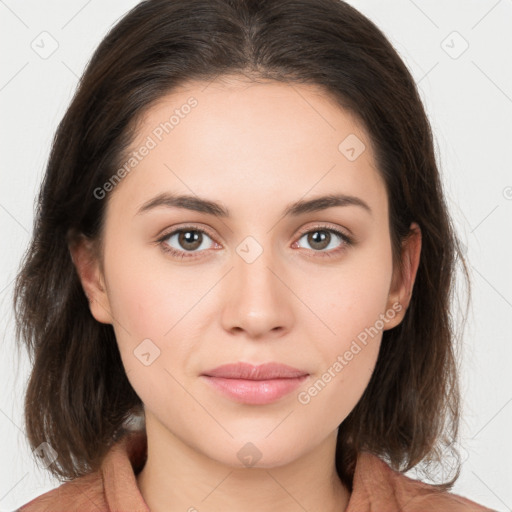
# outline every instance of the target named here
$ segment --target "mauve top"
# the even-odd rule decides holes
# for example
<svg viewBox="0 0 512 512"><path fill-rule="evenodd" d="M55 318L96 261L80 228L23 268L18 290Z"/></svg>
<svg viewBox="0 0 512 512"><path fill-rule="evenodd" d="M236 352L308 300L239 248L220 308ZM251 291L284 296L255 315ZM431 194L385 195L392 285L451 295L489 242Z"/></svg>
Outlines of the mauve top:
<svg viewBox="0 0 512 512"><path fill-rule="evenodd" d="M105 457L101 467L98 471L62 484L58 487L43 494L22 506L15 512L151 512L137 486L136 475L142 468L146 459L147 440L144 432L129 432L113 445ZM380 458L367 452L361 452L358 457L354 474L353 489L345 512L482 512L491 510L461 496L446 492L441 492L431 485L412 479L392 469Z"/></svg>

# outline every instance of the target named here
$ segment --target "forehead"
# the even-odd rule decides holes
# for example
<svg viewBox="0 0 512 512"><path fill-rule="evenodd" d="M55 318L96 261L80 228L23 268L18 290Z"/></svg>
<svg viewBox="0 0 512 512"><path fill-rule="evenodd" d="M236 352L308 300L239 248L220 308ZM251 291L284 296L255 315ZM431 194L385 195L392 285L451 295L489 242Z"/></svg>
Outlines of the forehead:
<svg viewBox="0 0 512 512"><path fill-rule="evenodd" d="M256 83L224 78L211 82L188 82L161 98L145 111L138 123L135 136L123 165L128 170L114 191L115 200L136 207L153 195L166 190L179 191L209 197L230 194L240 200L268 200L279 191L296 199L306 194L334 190L353 194L382 195L383 182L375 166L371 142L364 128L355 116L340 107L333 98L316 85L273 82ZM132 165L126 165L132 153Z"/></svg>

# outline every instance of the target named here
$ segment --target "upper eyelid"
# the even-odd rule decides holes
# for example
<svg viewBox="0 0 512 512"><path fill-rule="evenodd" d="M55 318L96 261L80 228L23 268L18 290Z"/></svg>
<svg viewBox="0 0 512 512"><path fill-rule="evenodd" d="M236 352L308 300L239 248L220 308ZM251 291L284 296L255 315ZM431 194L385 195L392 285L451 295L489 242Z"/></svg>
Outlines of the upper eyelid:
<svg viewBox="0 0 512 512"><path fill-rule="evenodd" d="M328 230L338 231L345 235L345 236L349 237L351 236L350 232L345 233L345 231L350 231L344 228L337 226L331 225L328 223L324 223L320 222L312 226L299 230L299 235L301 236L307 233L316 229L321 230L325 230L330 231Z"/></svg>
<svg viewBox="0 0 512 512"><path fill-rule="evenodd" d="M186 230L203 232L215 241L216 237L211 233L209 229L202 227L191 225L178 226L180 227L173 228L166 233L165 229L163 234L159 236L158 240L165 240L171 236L182 231L188 231Z"/></svg>

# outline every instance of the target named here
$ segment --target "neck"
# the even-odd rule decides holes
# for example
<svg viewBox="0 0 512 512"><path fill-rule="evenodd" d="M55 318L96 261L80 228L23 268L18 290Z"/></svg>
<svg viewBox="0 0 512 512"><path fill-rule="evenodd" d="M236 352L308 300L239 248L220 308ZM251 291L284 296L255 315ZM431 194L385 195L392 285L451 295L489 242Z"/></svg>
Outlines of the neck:
<svg viewBox="0 0 512 512"><path fill-rule="evenodd" d="M219 512L229 510L268 512L294 512L300 509L325 512L344 511L348 503L350 494L337 475L335 464L336 431L310 452L286 464L267 468L230 466L213 459L182 442L146 411L147 459L145 466L137 476L137 482L143 498L152 512L162 512L171 510Z"/></svg>

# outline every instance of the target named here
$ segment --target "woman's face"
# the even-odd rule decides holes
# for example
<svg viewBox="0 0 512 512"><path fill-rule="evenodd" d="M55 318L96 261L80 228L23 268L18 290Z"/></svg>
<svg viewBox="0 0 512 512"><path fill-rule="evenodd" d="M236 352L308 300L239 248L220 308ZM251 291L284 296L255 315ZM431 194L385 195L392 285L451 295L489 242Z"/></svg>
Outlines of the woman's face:
<svg viewBox="0 0 512 512"><path fill-rule="evenodd" d="M286 463L336 436L337 428L358 402L368 383L377 360L382 333L400 322L405 311L408 285L393 274L386 189L376 167L369 137L356 120L313 86L270 82L262 84L194 82L173 92L148 111L131 146L132 160L102 188L110 195L96 189L97 201L108 200L104 233L103 271L97 282L81 275L91 301L91 311L98 321L113 324L127 377L144 404L147 419L195 450L215 460L235 466L252 459L252 465L263 467ZM230 382L203 376L211 369L238 361L258 365L272 361L294 367L307 376L298 380L231 385L231 395L214 385ZM288 382L288 392L279 395L279 383ZM325 195L338 200L317 201Z"/></svg>

